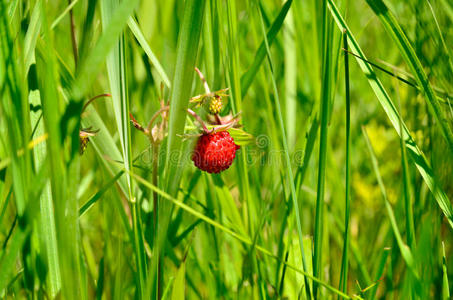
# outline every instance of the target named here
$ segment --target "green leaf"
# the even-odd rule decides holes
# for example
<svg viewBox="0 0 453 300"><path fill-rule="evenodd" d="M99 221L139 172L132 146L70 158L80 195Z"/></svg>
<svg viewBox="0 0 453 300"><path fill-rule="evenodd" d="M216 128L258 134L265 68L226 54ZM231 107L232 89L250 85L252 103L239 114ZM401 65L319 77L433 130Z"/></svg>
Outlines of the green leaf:
<svg viewBox="0 0 453 300"><path fill-rule="evenodd" d="M240 146L245 146L250 144L254 142L255 139L254 136L248 133L241 129L235 128L230 128L226 131L228 131L236 144Z"/></svg>

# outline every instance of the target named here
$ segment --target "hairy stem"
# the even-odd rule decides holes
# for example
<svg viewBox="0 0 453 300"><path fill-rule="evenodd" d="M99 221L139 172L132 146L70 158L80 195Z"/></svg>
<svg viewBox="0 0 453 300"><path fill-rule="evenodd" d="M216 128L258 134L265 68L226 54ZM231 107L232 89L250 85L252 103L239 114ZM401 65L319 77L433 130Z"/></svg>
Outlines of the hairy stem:
<svg viewBox="0 0 453 300"><path fill-rule="evenodd" d="M75 29L75 23L73 14L73 10L72 8L69 12L70 20L71 38L72 45L74 58L74 62L76 67L77 67L78 61L78 51L76 38ZM68 0L68 4L71 5L71 0Z"/></svg>

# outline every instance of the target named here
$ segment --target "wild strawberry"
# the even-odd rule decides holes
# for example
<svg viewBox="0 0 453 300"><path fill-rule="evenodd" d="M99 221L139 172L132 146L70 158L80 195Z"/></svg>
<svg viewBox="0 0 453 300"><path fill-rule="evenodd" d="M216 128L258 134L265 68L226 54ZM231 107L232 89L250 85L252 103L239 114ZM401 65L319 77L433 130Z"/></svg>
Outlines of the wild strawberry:
<svg viewBox="0 0 453 300"><path fill-rule="evenodd" d="M227 131L219 131L212 133L204 133L198 140L193 153L192 159L196 167L209 173L219 173L229 168L234 160L236 151L241 147L235 144L233 139Z"/></svg>

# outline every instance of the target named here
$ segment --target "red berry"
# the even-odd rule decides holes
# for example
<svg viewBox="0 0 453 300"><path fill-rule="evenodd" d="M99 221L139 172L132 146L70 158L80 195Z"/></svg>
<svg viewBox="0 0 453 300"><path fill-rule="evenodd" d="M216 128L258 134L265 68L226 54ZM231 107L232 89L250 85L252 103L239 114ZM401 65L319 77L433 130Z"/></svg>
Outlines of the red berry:
<svg viewBox="0 0 453 300"><path fill-rule="evenodd" d="M240 146L236 145L233 139L227 131L216 132L207 134L203 134L198 140L192 155L192 159L196 167L209 173L219 173L229 168L234 160L236 151Z"/></svg>

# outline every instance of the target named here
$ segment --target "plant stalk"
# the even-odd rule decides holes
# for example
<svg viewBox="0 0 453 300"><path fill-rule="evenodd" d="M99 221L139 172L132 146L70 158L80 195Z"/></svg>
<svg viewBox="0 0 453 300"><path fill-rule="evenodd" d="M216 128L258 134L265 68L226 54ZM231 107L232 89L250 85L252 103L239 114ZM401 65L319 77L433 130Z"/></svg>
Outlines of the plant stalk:
<svg viewBox="0 0 453 300"><path fill-rule="evenodd" d="M344 53L345 82L345 89L346 111L346 167L345 190L345 218L344 241L340 279L339 289L344 292L347 292L348 270L349 233L350 205L350 96L349 73L349 61L347 52ZM348 50L348 42L347 37L346 30L344 30L343 35L343 40L345 52L346 51Z"/></svg>
<svg viewBox="0 0 453 300"><path fill-rule="evenodd" d="M71 8L69 12L70 20L71 41L72 45L74 60L74 61L76 68L78 64L78 50L76 37L75 30L75 22L73 14L73 9ZM68 0L68 4L71 5L71 0Z"/></svg>

